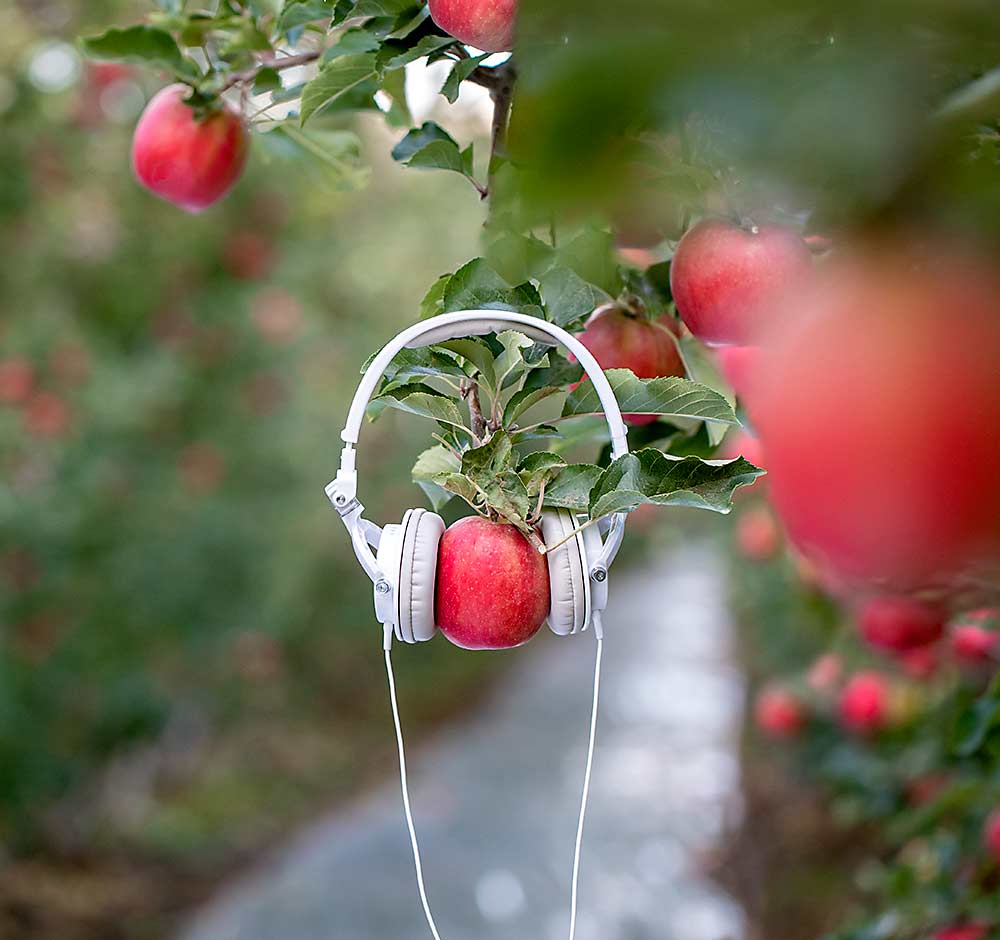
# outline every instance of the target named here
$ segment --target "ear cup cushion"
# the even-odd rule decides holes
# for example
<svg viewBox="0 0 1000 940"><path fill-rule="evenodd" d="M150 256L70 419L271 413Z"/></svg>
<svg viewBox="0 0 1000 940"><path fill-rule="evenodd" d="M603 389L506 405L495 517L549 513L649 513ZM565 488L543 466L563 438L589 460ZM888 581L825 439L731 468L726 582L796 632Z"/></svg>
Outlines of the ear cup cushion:
<svg viewBox="0 0 1000 940"><path fill-rule="evenodd" d="M585 625L586 605L583 561L581 557L579 535L570 538L556 549L547 553L550 585L550 612L548 621L551 630L558 635L562 636L578 632ZM578 526L574 516L569 510L555 510L542 513L542 536L546 545L556 544L566 538Z"/></svg>
<svg viewBox="0 0 1000 940"><path fill-rule="evenodd" d="M436 631L435 618L435 587L438 546L446 525L441 517L423 509L410 509L404 516L397 599L400 631L404 639L410 642L419 642L431 639Z"/></svg>

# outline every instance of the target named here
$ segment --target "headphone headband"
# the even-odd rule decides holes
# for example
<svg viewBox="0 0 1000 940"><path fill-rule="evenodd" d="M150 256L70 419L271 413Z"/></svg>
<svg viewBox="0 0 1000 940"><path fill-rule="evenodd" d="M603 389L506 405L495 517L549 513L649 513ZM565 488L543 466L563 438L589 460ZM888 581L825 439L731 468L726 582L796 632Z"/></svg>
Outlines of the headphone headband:
<svg viewBox="0 0 1000 940"><path fill-rule="evenodd" d="M530 315L506 311L470 310L439 315L411 326L399 334L382 349L366 371L355 394L341 438L348 444L357 444L366 408L379 382L392 360L402 349L426 346L470 335L482 335L512 328L536 341L552 345L561 345L574 355L593 384L602 406L611 434L612 455L616 458L628 452L625 427L617 401L603 371L588 349L577 339L557 325Z"/></svg>

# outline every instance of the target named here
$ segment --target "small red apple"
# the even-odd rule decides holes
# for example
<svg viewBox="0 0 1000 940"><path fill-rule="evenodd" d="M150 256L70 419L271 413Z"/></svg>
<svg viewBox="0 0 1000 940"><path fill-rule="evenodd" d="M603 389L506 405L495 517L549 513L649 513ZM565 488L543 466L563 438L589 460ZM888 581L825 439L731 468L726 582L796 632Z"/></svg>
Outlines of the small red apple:
<svg viewBox="0 0 1000 940"><path fill-rule="evenodd" d="M952 925L941 928L934 934L935 940L986 940L990 932L990 926L983 923L969 923L962 925Z"/></svg>
<svg viewBox="0 0 1000 940"><path fill-rule="evenodd" d="M780 548L781 540L780 530L773 514L766 505L758 505L745 509L739 516L736 523L736 542L741 556L753 561L762 561L774 557Z"/></svg>
<svg viewBox="0 0 1000 940"><path fill-rule="evenodd" d="M843 687L839 700L839 712L842 723L849 730L860 732L873 732L886 726L889 715L889 691L887 682L881 674L873 671L862 671L853 675Z"/></svg>
<svg viewBox="0 0 1000 940"><path fill-rule="evenodd" d="M789 738L797 736L805 726L805 713L802 705L796 696L786 689L776 686L768 686L759 693L755 705L754 712L756 723L761 730L772 737Z"/></svg>
<svg viewBox="0 0 1000 940"><path fill-rule="evenodd" d="M1000 863L1000 810L994 810L988 817L984 826L983 835L983 839L984 845L993 860Z"/></svg>
<svg viewBox="0 0 1000 940"><path fill-rule="evenodd" d="M987 261L941 247L932 265L919 263L908 250L875 245L862 255L831 260L816 285L790 301L797 316L785 318L783 327L764 342L759 376L751 389L754 425L767 455L769 494L791 539L806 556L847 583L907 594L922 588L948 589L964 573L997 563L1000 549L1000 436L990 430L1000 426L1000 280ZM944 397L929 376L947 377L949 393Z"/></svg>
<svg viewBox="0 0 1000 940"><path fill-rule="evenodd" d="M709 219L698 223L683 236L673 257L670 276L672 293L681 318L695 336L711 345L747 345L753 343L766 323L774 319L780 309L783 296L809 279L813 269L812 255L800 236L791 229L776 225L742 227L727 220Z"/></svg>
<svg viewBox="0 0 1000 940"><path fill-rule="evenodd" d="M865 602L859 613L859 627L862 635L869 644L890 651L901 652L925 646L938 640L943 633L944 623L940 611L907 597L884 596L873 598Z"/></svg>
<svg viewBox="0 0 1000 940"><path fill-rule="evenodd" d="M435 24L445 32L462 42L485 52L502 52L513 48L515 21L517 12L517 0L428 0L429 12Z"/></svg>
<svg viewBox="0 0 1000 940"><path fill-rule="evenodd" d="M141 116L135 130L132 147L132 163L137 179L153 193L181 208L194 213L202 211L225 196L242 174L249 150L249 137L243 118L227 104L199 119L194 110L185 103L189 90L186 85L176 84L164 88L152 98Z"/></svg>
<svg viewBox="0 0 1000 940"><path fill-rule="evenodd" d="M465 649L501 649L521 645L533 637L547 617L551 601L547 561L513 525L471 516L458 520L445 531L439 543L435 603L437 626L451 642Z"/></svg>
<svg viewBox="0 0 1000 940"><path fill-rule="evenodd" d="M222 260L223 267L232 277L242 280L259 280L267 276L272 266L274 253L271 241L258 233L246 231L230 234L223 245Z"/></svg>
<svg viewBox="0 0 1000 940"><path fill-rule="evenodd" d="M596 309L586 322L584 331L577 337L594 356L603 369L627 368L641 378L655 378L665 376L683 376L685 372L675 339L676 326L667 314L654 322L631 314L614 304L607 304ZM627 414L623 417L635 426L650 424L658 419L655 415Z"/></svg>
<svg viewBox="0 0 1000 940"><path fill-rule="evenodd" d="M950 632L950 645L955 658L966 663L975 664L990 662L996 657L1000 643L1000 632L983 627L974 619L974 615L968 615L953 625ZM990 616L981 619L992 619L996 615L996 611L983 611Z"/></svg>
<svg viewBox="0 0 1000 940"><path fill-rule="evenodd" d="M11 358L0 361L0 404L19 404L27 400L33 389L35 377L34 369L30 362L22 358Z"/></svg>
<svg viewBox="0 0 1000 940"><path fill-rule="evenodd" d="M760 358L760 349L755 346L726 346L716 349L716 360L725 379L736 394L742 398L746 395L747 389L751 387L751 381Z"/></svg>
<svg viewBox="0 0 1000 940"><path fill-rule="evenodd" d="M31 395L23 406L22 418L25 429L34 436L54 438L63 436L69 430L70 420L69 410L63 399L52 393L44 391L38 391Z"/></svg>

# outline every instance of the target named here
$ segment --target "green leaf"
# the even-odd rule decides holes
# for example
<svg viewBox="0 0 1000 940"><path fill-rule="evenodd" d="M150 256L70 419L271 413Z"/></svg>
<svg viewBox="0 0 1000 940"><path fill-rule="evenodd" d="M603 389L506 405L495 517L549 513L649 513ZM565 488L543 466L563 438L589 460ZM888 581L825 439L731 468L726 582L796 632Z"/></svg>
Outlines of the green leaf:
<svg viewBox="0 0 1000 940"><path fill-rule="evenodd" d="M398 381L419 376L432 376L446 375L463 378L466 373L453 357L434 347L405 348L395 355L384 373L385 381ZM361 372L365 372L379 353L373 353L362 367Z"/></svg>
<svg viewBox="0 0 1000 940"><path fill-rule="evenodd" d="M443 312L443 298L447 285L451 278L452 274L446 274L439 277L429 289L422 299L419 306L419 319L427 319Z"/></svg>
<svg viewBox="0 0 1000 940"><path fill-rule="evenodd" d="M443 313L467 309L507 309L535 316L542 317L541 299L534 287L528 283L515 287L511 287L481 258L468 262L453 275L446 286L443 299Z"/></svg>
<svg viewBox="0 0 1000 940"><path fill-rule="evenodd" d="M319 21L331 22L334 14L334 4L328 0L289 0L285 4L278 22L278 30L283 33L289 30Z"/></svg>
<svg viewBox="0 0 1000 940"><path fill-rule="evenodd" d="M336 58L324 67L303 89L300 120L303 126L310 117L361 83L375 76L374 57L371 53Z"/></svg>
<svg viewBox="0 0 1000 940"><path fill-rule="evenodd" d="M450 134L434 122L429 121L424 123L418 128L411 129L392 149L391 156L396 162L406 162L416 153L434 141L446 141L454 145L457 151L458 146Z"/></svg>
<svg viewBox="0 0 1000 940"><path fill-rule="evenodd" d="M397 18L418 6L411 0L358 0L352 15L359 17L390 17Z"/></svg>
<svg viewBox="0 0 1000 940"><path fill-rule="evenodd" d="M555 252L549 245L532 235L524 236L504 229L487 243L485 257L489 264L509 283L521 283L533 278L538 280L551 268Z"/></svg>
<svg viewBox="0 0 1000 940"><path fill-rule="evenodd" d="M418 391L412 391L412 386L405 386L373 399L373 403L379 402L401 411L434 420L464 430L465 426L462 415L455 401L451 398L424 387Z"/></svg>
<svg viewBox="0 0 1000 940"><path fill-rule="evenodd" d="M323 54L322 61L324 65L329 62L341 57L359 55L371 52L378 52L380 45L378 39L369 32L358 27L344 32L337 43L332 46Z"/></svg>
<svg viewBox="0 0 1000 940"><path fill-rule="evenodd" d="M84 54L91 58L106 61L118 61L166 69L179 77L190 80L197 79L200 73L195 63L184 57L173 37L166 31L148 26L139 25L122 29L111 28L101 35L82 39L81 44Z"/></svg>
<svg viewBox="0 0 1000 940"><path fill-rule="evenodd" d="M409 126L412 122L412 116L409 110L406 94L406 75L405 70L398 70L384 75L381 81L382 90L392 98L392 107L386 115L386 123L393 127L400 127Z"/></svg>
<svg viewBox="0 0 1000 940"><path fill-rule="evenodd" d="M414 44L408 47L406 43L396 40L388 40L384 43L378 59L379 68L389 71L402 68L407 64L425 57L435 52L453 45L457 42L452 36L426 35L421 38Z"/></svg>
<svg viewBox="0 0 1000 940"><path fill-rule="evenodd" d="M518 377L526 367L525 356L525 351L532 348L534 344L527 336L514 330L506 330L498 334L497 338L503 347L503 352L497 357L495 365L496 373L496 391L501 391L514 379Z"/></svg>
<svg viewBox="0 0 1000 940"><path fill-rule="evenodd" d="M538 403L565 389L555 386L544 386L536 389L521 389L511 396L504 409L503 424L508 427L512 426L522 414Z"/></svg>
<svg viewBox="0 0 1000 940"><path fill-rule="evenodd" d="M588 227L565 243L560 245L557 251L558 262L562 266L572 269L583 281L597 286L611 296L617 296L621 289L622 283L617 264L614 240L609 232Z"/></svg>
<svg viewBox="0 0 1000 940"><path fill-rule="evenodd" d="M421 488L430 501L435 511L440 511L450 500L453 494L440 485L436 478L460 471L460 461L452 451L442 445L436 445L420 453L411 471L412 478Z"/></svg>
<svg viewBox="0 0 1000 940"><path fill-rule="evenodd" d="M488 344L483 339L476 337L454 339L439 344L448 350L457 354L467 360L471 364L471 368L466 370L466 375L477 376L492 390L496 389L496 377L493 352Z"/></svg>
<svg viewBox="0 0 1000 940"><path fill-rule="evenodd" d="M603 472L600 467L587 464L571 464L564 467L556 476L546 489L542 506L547 509L568 509L579 512L588 512L591 491Z"/></svg>
<svg viewBox="0 0 1000 940"><path fill-rule="evenodd" d="M509 435L503 430L495 431L487 442L476 448L471 448L463 453L461 465L462 472L474 479L481 477L498 474L510 469L513 446Z"/></svg>
<svg viewBox="0 0 1000 940"><path fill-rule="evenodd" d="M532 501L536 500L543 484L547 486L567 465L561 456L545 451L541 451L529 454L522 460L517 472L525 486L529 496Z"/></svg>
<svg viewBox="0 0 1000 940"><path fill-rule="evenodd" d="M587 318L598 307L611 301L611 297L601 289L583 280L576 272L569 268L556 268L545 274L541 279L539 285L541 296L544 302L548 318L558 325L568 329Z"/></svg>
<svg viewBox="0 0 1000 940"><path fill-rule="evenodd" d="M532 527L528 525L527 519L531 511L531 502L523 480L514 472L509 470L481 484L488 506L527 535L534 535Z"/></svg>
<svg viewBox="0 0 1000 940"><path fill-rule="evenodd" d="M409 168L440 169L456 172L472 179L472 144L464 151L460 151L455 141L434 140L413 154L406 163Z"/></svg>
<svg viewBox="0 0 1000 940"><path fill-rule="evenodd" d="M685 506L728 514L732 506L732 493L738 486L750 484L764 472L741 457L726 461L706 461L696 457L672 458L655 449L649 448L618 458L603 472L590 493L589 515L595 520L611 513L632 510L645 503L666 506Z"/></svg>
<svg viewBox="0 0 1000 940"><path fill-rule="evenodd" d="M459 95L461 83L469 77L475 69L491 53L486 53L482 55L461 60L455 64L439 91L451 103L455 103Z"/></svg>
<svg viewBox="0 0 1000 940"><path fill-rule="evenodd" d="M687 418L719 422L730 425L740 424L731 406L718 392L686 379L671 377L640 379L629 370L613 369L605 372L623 413L663 415L672 418ZM567 398L563 411L563 416L594 414L602 413L603 409L591 382L585 379Z"/></svg>
<svg viewBox="0 0 1000 940"><path fill-rule="evenodd" d="M434 483L449 493L459 496L475 508L482 505L483 495L475 483L461 472L452 472L439 475Z"/></svg>
<svg viewBox="0 0 1000 940"><path fill-rule="evenodd" d="M283 87L280 75L278 71L274 69L265 67L260 69L254 80L253 88L254 94L262 94L279 90Z"/></svg>

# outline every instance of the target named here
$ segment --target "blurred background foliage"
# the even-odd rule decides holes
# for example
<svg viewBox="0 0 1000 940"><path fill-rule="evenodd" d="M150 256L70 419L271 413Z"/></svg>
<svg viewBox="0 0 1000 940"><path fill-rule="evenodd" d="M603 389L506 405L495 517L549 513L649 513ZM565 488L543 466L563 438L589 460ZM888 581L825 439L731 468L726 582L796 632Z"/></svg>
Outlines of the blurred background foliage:
<svg viewBox="0 0 1000 940"><path fill-rule="evenodd" d="M64 860L65 886L12 863L0 878L0 935L67 936L90 927L98 937L151 935L157 907L172 907L189 888L184 873L215 877L271 836L390 764L391 740L384 713L384 682L368 595L323 490L336 468L341 423L362 362L412 318L428 282L470 256L483 217L477 195L456 177L409 174L388 159L389 136L377 121L355 123L372 166L369 186L352 190L309 165L285 161L275 148L256 147L248 176L221 208L193 218L141 191L127 168L131 128L156 79L135 71L86 65L74 54L73 38L108 22L139 18L146 5L52 1L0 5L0 347L0 845L15 858ZM443 642L412 656L401 649L400 688L414 726L436 720L474 693L505 657L463 657ZM389 416L365 434L363 494L373 518L392 520L417 499L407 472L423 441L419 431ZM87 866L105 865L121 875L99 890L80 883Z"/></svg>

